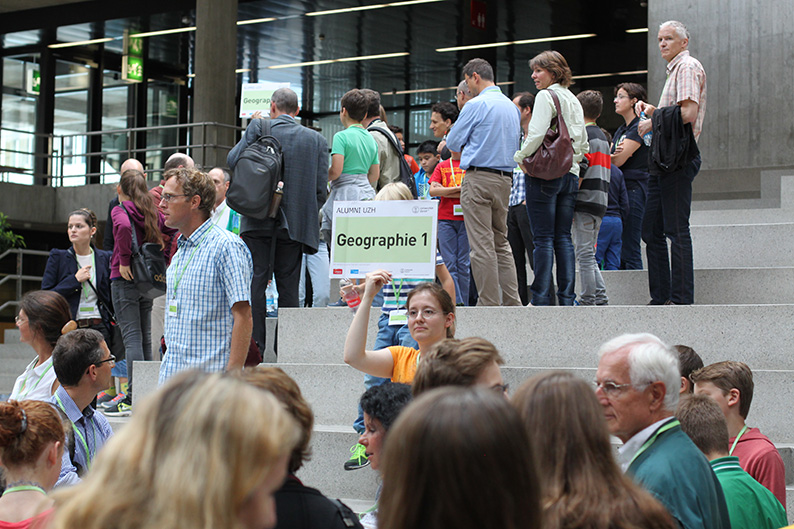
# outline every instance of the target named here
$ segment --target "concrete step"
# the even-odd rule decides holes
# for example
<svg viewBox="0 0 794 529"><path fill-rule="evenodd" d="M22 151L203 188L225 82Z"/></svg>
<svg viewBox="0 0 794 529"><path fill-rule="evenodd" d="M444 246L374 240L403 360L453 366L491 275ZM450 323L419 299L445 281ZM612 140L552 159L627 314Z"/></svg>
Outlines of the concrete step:
<svg viewBox="0 0 794 529"><path fill-rule="evenodd" d="M3 361L19 359L26 359L29 363L36 355L35 351L29 344L15 343L6 343L4 344L0 344L0 357ZM0 369L4 371L4 367Z"/></svg>
<svg viewBox="0 0 794 529"><path fill-rule="evenodd" d="M794 267L771 268L695 269L695 303L705 305L764 304L784 304L794 301ZM647 270L630 271L602 271L610 305L646 305L650 299ZM577 275L577 292L581 292L581 284Z"/></svg>
<svg viewBox="0 0 794 529"><path fill-rule="evenodd" d="M20 343L20 335L18 329L4 329L4 343L7 344Z"/></svg>
<svg viewBox="0 0 794 529"><path fill-rule="evenodd" d="M781 171L761 171L761 197L754 199L728 200L705 200L692 202L691 225L745 223L794 221L794 176L788 175Z"/></svg>
<svg viewBox="0 0 794 529"><path fill-rule="evenodd" d="M779 223L764 224L703 225L691 227L694 268L770 267L789 266L794 262L794 223Z"/></svg>
<svg viewBox="0 0 794 529"><path fill-rule="evenodd" d="M491 340L500 350L509 366L556 368L595 366L597 349L606 341L626 332L650 332L673 344L685 344L694 348L708 363L730 358L746 361L753 369L773 369L794 370L794 335L786 331L794 319L794 305L696 305L688 306L526 307L463 307L457 309L457 337L480 336ZM279 363L342 364L344 341L354 314L347 309L326 308L307 311L300 309L282 309L280 317ZM371 310L368 347L374 343L379 310Z"/></svg>

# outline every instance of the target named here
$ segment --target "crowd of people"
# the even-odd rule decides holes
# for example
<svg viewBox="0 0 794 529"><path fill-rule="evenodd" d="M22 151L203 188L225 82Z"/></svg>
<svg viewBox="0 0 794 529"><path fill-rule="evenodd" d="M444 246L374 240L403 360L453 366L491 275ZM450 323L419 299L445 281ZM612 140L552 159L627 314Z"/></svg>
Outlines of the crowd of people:
<svg viewBox="0 0 794 529"><path fill-rule="evenodd" d="M523 381L512 395L501 371L506 359L483 337L455 338L457 305L576 304L575 263L581 272L580 305L608 303L599 261L627 269L641 267L640 237L647 243L652 304L692 304L693 289L688 221L691 184L700 164L696 143L705 109L705 72L687 52L688 31L674 20L659 28L659 48L669 67L660 107L647 104L643 87L627 82L616 87L615 109L626 121L612 138L595 124L604 104L598 91L570 92L571 70L559 52L545 51L529 61L538 94L520 92L510 101L495 84L492 66L480 58L467 62L454 104L444 101L432 107L431 128L436 139L420 144L414 177L405 178L401 132L386 125L377 91L353 89L342 96L340 119L345 128L328 144L320 134L297 124L298 99L288 87L275 90L268 123L254 118L224 167L201 172L187 155L176 154L167 160L161 183L149 191L140 161L126 160L110 209L103 251L94 246L97 217L85 208L68 214L70 248L51 252L41 290L24 294L16 321L21 339L37 352L0 408L0 456L5 484L0 503L0 527L224 527L251 529L318 527L460 528L780 528L786 525L785 471L780 453L765 435L746 424L754 389L751 367L731 359L706 366L689 346L669 346L651 334L623 335L601 345L593 387L571 372L547 371ZM366 375L355 428L360 437L344 469L373 468L381 479L374 507L360 514L301 482L296 473L309 458L314 416L297 383L279 368L258 365L265 340L265 288L275 279L281 306L298 306L302 270L327 278L327 250L333 240L333 203L338 200L440 200L435 279L409 280L381 268L350 288L361 298L344 344L343 361ZM225 199L235 165L264 132L278 139L283 149L283 199L275 218L258 219L235 213ZM551 127L564 121L572 142L572 162L561 177L547 180L534 176L527 165ZM147 243L159 248L168 264L164 293L154 297L138 288L131 263L139 247ZM162 358L158 390L133 410L133 361ZM381 307L374 348L366 349L371 307ZM116 436L105 416L133 416ZM526 257L536 275L527 286ZM672 272L665 238L672 239ZM623 442L616 454L609 436Z"/></svg>

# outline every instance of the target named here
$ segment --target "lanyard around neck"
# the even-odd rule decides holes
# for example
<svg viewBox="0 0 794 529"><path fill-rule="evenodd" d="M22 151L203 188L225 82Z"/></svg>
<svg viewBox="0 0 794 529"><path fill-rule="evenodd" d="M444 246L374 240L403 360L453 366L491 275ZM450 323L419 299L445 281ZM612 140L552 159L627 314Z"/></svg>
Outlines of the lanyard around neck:
<svg viewBox="0 0 794 529"><path fill-rule="evenodd" d="M196 251L199 247L204 238L211 229L215 227L215 224L210 223L210 224L204 234L200 237L195 246L191 252L186 262L181 271L175 279L174 286L174 290L173 297L176 298L176 294L180 283L182 278Z"/></svg>
<svg viewBox="0 0 794 529"><path fill-rule="evenodd" d="M34 385L26 391L25 391L30 374L34 368L35 364L38 362L38 358L33 360L32 364L29 367L29 371L24 380L20 389L19 400L25 400L25 397L37 388L41 381L44 377L53 367L52 361L50 357L50 363L48 367L43 372L36 381Z"/></svg>
<svg viewBox="0 0 794 529"><path fill-rule="evenodd" d="M91 268L90 275L89 279L96 282L96 277L95 254L93 250L89 248L91 259ZM82 284L82 294L84 299L87 300L90 292L90 287L86 284L85 280ZM80 267L80 263L78 259L76 251L74 252L75 258L79 268Z"/></svg>
<svg viewBox="0 0 794 529"><path fill-rule="evenodd" d="M744 433L748 430L748 426L745 424L736 437L729 451L729 455L733 456L732 455L740 439Z"/></svg>
<svg viewBox="0 0 794 529"><path fill-rule="evenodd" d="M20 486L10 487L3 492L2 497L10 493L16 492L27 491L37 491L42 493L46 495L44 489L38 486L28 485L22 485Z"/></svg>
<svg viewBox="0 0 794 529"><path fill-rule="evenodd" d="M75 434L79 439L84 447L86 456L86 470L90 469L91 463L91 456L86 438L79 430L73 421L70 421ZM96 446L96 427L92 419L92 439L95 448ZM56 400L60 408L66 413L65 407L56 392ZM83 416L85 423L86 419L85 416ZM86 429L86 436L87 434L87 427Z"/></svg>
<svg viewBox="0 0 794 529"><path fill-rule="evenodd" d="M659 435L675 427L680 425L679 419L675 419L664 425L657 430L652 437L647 440L632 458L629 464L629 466L645 451L654 443Z"/></svg>

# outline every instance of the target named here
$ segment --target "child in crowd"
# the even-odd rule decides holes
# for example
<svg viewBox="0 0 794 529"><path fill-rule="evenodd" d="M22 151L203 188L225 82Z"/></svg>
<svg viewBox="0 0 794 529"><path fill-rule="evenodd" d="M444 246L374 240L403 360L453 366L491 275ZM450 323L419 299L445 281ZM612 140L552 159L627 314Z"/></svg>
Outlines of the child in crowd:
<svg viewBox="0 0 794 529"><path fill-rule="evenodd" d="M414 174L419 199L430 199L431 195L429 193L430 185L429 180L441 158L437 151L438 145L438 141L428 140L419 145L417 152L421 169Z"/></svg>
<svg viewBox="0 0 794 529"><path fill-rule="evenodd" d="M437 164L430 178L430 197L440 197L438 216L438 238L439 250L455 283L456 305L464 305L468 302L469 296L470 261L470 250L460 199L461 184L466 172L460 168L460 160L455 156Z"/></svg>
<svg viewBox="0 0 794 529"><path fill-rule="evenodd" d="M328 246L330 247L334 201L356 201L373 199L375 195L374 187L379 178L378 144L362 125L362 121L366 116L369 99L360 89L354 89L347 92L341 99L340 119L345 129L334 135L331 152L332 159L329 171L330 192L327 200L322 209L322 225L321 230Z"/></svg>
<svg viewBox="0 0 794 529"><path fill-rule="evenodd" d="M408 164L412 174L416 174L420 169L420 168L416 161L413 157L406 153L406 146L404 140L403 129L397 126L393 125L388 125L389 129L395 134L395 136L400 143L402 149L404 153L404 158Z"/></svg>
<svg viewBox="0 0 794 529"><path fill-rule="evenodd" d="M586 90L576 96L582 107L589 145L589 151L581 163L578 192L576 198L573 220L572 237L582 285L579 302L580 305L608 305L606 290L595 256L595 246L602 220L607 210L611 162L609 152L609 142L595 122L600 115L603 105L603 99L600 92L592 90Z"/></svg>
<svg viewBox="0 0 794 529"><path fill-rule="evenodd" d="M608 195L608 206L599 231L596 249L596 261L603 270L618 270L620 266L622 247L623 219L628 219L630 205L628 199L628 194L622 170L612 163ZM601 129L611 144L611 135L605 129Z"/></svg>
<svg viewBox="0 0 794 529"><path fill-rule="evenodd" d="M440 138L443 145L440 151L442 161L451 157L451 153L446 147L446 136L459 115L459 110L452 103L446 102L440 102L433 105L431 109L431 115L430 128L436 138Z"/></svg>

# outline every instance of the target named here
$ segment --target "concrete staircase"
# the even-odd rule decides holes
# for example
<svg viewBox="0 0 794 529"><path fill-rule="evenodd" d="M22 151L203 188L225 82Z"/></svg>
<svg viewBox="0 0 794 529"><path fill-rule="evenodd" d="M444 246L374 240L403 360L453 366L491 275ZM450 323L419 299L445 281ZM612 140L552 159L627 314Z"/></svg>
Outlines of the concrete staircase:
<svg viewBox="0 0 794 529"><path fill-rule="evenodd" d="M461 308L458 313L457 337L482 336L494 342L506 359L505 378L514 390L529 376L548 369L566 369L589 381L594 377L597 361L596 351L603 342L625 332L652 332L671 344L691 345L707 363L728 359L745 361L755 371L755 395L748 423L757 426L775 442L786 464L789 512L794 514L794 426L788 414L794 403L791 381L794 376L794 333L790 330L794 315L794 176L781 176L776 196L734 203L696 203L691 219L695 258L696 306L645 306L649 298L646 271L604 272L610 307ZM378 483L376 472L368 468L351 472L341 470L357 437L351 426L356 414L356 403L363 390L363 375L342 362L342 347L353 313L347 309L329 308L321 309L280 309L278 365L297 381L314 410L316 420L312 460L298 473L305 483L363 510L373 502ZM26 356L21 346L0 345L0 376L14 377L24 368ZM159 362L136 364L136 401L155 388ZM374 341L378 312L372 311L368 335L370 347ZM123 427L125 419L112 420L115 429Z"/></svg>

